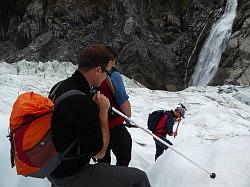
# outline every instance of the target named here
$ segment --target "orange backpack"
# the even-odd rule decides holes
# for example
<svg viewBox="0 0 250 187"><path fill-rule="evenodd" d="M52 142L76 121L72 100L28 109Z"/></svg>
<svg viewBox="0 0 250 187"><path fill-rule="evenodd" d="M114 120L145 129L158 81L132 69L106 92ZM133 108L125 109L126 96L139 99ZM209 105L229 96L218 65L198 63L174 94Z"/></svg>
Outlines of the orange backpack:
<svg viewBox="0 0 250 187"><path fill-rule="evenodd" d="M60 96L55 100L55 104L48 98L39 94L32 92L27 92L20 95L14 103L10 118L10 132L9 137L11 144L11 163L13 168L16 164L17 175L29 176L39 178L44 178L48 176L60 163L65 157L68 151L72 148L74 144L78 142L77 138L63 153L58 153L55 148L54 144L52 140L51 129L51 119L55 105L56 105L66 98L73 95L81 95L85 93L83 93L77 90L71 90L66 92ZM71 157L71 159L79 158L79 156L75 157Z"/></svg>

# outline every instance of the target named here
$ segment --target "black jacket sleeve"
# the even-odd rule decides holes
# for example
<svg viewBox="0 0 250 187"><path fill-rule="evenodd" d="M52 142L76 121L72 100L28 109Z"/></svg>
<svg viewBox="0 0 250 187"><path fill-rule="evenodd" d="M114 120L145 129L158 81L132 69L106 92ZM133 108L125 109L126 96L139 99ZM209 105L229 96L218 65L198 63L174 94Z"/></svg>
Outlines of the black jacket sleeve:
<svg viewBox="0 0 250 187"><path fill-rule="evenodd" d="M175 123L174 118L171 113L167 113L168 117L167 120L166 124L167 122L167 134L169 135L173 133L173 129L174 123L174 121Z"/></svg>

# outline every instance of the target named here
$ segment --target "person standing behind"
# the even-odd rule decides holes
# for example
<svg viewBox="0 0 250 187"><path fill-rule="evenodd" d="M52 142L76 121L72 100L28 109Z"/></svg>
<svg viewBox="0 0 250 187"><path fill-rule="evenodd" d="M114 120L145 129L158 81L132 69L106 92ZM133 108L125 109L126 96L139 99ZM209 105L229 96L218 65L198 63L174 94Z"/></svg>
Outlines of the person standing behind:
<svg viewBox="0 0 250 187"><path fill-rule="evenodd" d="M63 160L53 172L48 176L48 180L51 182L53 187L95 187L99 186L106 187L114 186L125 187L131 187L135 186L142 187L149 187L150 185L146 173L138 169L119 166L113 166L101 163L93 164L89 164L91 157L100 159L104 156L109 143L108 112L110 105L109 100L102 94L98 91L93 97L91 89L93 87L99 86L109 73L113 65L113 55L101 44L86 46L80 53L79 57L78 68L73 75L60 83L56 84L52 89L50 93L51 97L57 98L64 93L70 90L79 90L85 94L73 95L68 97L62 101L56 106L52 116L52 125L51 127L52 137L55 147L58 152L64 152L76 139L77 142L66 155L69 159Z"/></svg>
<svg viewBox="0 0 250 187"><path fill-rule="evenodd" d="M177 123L179 124L181 120L181 118L186 118L184 117L185 113L185 109L186 110L185 106L181 105L182 106L178 107L173 111L174 110L169 111L165 111L163 115L159 120L153 133L167 143L171 145L173 145L167 138L166 140L166 135L177 137L177 131L173 132L173 127L175 123ZM158 157L163 154L164 150L167 150L168 148L169 147L165 145L155 139L154 138L156 148L155 159L156 161Z"/></svg>
<svg viewBox="0 0 250 187"><path fill-rule="evenodd" d="M98 162L102 162L110 164L111 162L111 158L110 151L112 151L116 157L116 166L128 166L131 159L132 140L130 134L126 128L123 123L124 119L120 116L112 111L109 111L109 120L110 140L109 145L104 158L98 160ZM111 106L115 108L125 114L126 116L131 117L131 106L129 101L129 97L126 92L122 78L120 72L113 67L116 65L116 60L118 56L117 54L111 47L107 46L107 48L113 55L115 59L113 62L114 63L111 72L109 76L104 80L99 88L100 92L106 96L109 99Z"/></svg>

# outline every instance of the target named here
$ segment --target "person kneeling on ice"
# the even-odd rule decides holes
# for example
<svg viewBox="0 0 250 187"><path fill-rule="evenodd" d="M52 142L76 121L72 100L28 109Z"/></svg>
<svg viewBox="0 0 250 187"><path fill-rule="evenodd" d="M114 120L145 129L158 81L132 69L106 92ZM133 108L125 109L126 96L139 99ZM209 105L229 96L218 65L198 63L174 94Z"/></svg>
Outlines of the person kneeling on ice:
<svg viewBox="0 0 250 187"><path fill-rule="evenodd" d="M176 137L179 124L181 120L181 118L184 118L186 108L184 105L180 104L181 106L178 107L174 110L169 111L159 110L155 111L150 114L149 113L148 122L148 127L153 133L154 134L163 140L170 145L174 145L167 139L166 140L166 135L172 136ZM160 142L154 138L155 143L156 147L155 160L161 155L163 154L164 150L168 150L168 146L165 145ZM178 125L175 132L173 132L173 127L176 122Z"/></svg>

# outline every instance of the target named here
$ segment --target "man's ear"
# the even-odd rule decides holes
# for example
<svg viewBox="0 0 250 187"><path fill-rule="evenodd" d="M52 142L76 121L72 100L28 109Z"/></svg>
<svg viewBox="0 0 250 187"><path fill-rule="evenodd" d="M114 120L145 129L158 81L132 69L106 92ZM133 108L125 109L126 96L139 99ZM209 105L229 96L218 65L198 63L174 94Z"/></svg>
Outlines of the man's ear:
<svg viewBox="0 0 250 187"><path fill-rule="evenodd" d="M100 66L98 66L93 69L95 75L99 73L100 73L101 69Z"/></svg>

